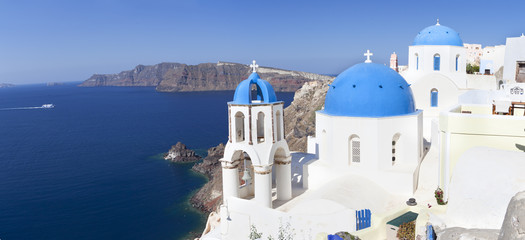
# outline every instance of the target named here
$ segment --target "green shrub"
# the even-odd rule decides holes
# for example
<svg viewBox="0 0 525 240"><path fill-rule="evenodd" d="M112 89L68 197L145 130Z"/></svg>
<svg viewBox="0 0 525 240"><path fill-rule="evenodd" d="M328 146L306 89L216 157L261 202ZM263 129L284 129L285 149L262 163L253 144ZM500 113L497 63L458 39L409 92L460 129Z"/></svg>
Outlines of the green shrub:
<svg viewBox="0 0 525 240"><path fill-rule="evenodd" d="M255 226L255 225L252 224L250 227L250 232L249 239L251 240L260 239L262 237L262 233L257 232L257 230Z"/></svg>
<svg viewBox="0 0 525 240"><path fill-rule="evenodd" d="M468 65L467 63L466 71L468 74L472 74L476 72L479 72L479 68L481 68L477 65L473 65L469 63Z"/></svg>

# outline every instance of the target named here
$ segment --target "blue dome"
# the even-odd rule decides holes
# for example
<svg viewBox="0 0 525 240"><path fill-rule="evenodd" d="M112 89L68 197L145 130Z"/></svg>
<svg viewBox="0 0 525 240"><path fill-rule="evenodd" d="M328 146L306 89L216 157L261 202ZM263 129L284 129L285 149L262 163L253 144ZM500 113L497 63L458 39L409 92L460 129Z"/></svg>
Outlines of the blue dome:
<svg viewBox="0 0 525 240"><path fill-rule="evenodd" d="M359 63L339 74L330 86L325 99L325 107L322 112L330 115L360 117L383 117L409 114L415 112L415 106L412 92L409 86L402 76L395 71L381 64L369 63Z"/></svg>
<svg viewBox="0 0 525 240"><path fill-rule="evenodd" d="M414 40L413 45L440 45L463 46L463 42L460 37L458 33L454 30L448 27L437 24L436 25L430 26L424 29L418 33Z"/></svg>
<svg viewBox="0 0 525 240"><path fill-rule="evenodd" d="M268 103L277 102L276 95L273 88L269 82L260 78L256 72L253 72L247 79L242 81L236 88L233 101L230 103L239 104L252 104L252 93L251 88L252 84L255 84L257 88L257 100L261 103Z"/></svg>

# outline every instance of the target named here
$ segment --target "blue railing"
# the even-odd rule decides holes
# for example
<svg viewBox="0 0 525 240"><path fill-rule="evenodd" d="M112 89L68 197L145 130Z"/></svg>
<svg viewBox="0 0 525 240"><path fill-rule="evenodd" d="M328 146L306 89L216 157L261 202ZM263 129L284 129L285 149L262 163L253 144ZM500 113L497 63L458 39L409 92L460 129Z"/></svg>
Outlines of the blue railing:
<svg viewBox="0 0 525 240"><path fill-rule="evenodd" d="M364 210L360 210L356 211L356 231L359 230L367 228L371 226L371 211L368 209L362 209Z"/></svg>

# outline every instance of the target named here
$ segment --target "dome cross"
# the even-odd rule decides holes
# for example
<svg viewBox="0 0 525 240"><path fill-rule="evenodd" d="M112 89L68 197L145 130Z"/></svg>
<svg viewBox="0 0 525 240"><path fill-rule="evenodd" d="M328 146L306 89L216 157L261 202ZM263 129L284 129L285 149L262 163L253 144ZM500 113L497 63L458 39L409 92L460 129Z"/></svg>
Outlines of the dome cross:
<svg viewBox="0 0 525 240"><path fill-rule="evenodd" d="M257 67L258 69L259 65L257 65L255 60L253 60L251 65L249 66L252 68L252 72L255 72L253 73L257 72Z"/></svg>
<svg viewBox="0 0 525 240"><path fill-rule="evenodd" d="M363 55L367 57L367 60L365 60L365 63L370 63L372 62L370 58L370 56L373 56L373 52L372 54L368 49L366 53L363 53L365 54Z"/></svg>

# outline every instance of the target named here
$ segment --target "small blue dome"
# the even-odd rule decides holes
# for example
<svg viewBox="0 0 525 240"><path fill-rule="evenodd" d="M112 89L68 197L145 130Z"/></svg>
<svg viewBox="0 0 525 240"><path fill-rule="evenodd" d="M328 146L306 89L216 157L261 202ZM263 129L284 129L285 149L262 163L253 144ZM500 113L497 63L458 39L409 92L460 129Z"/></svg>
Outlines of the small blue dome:
<svg viewBox="0 0 525 240"><path fill-rule="evenodd" d="M322 112L330 115L360 117L384 117L410 114L416 111L412 92L409 86L402 76L395 71L381 64L369 63L359 63L339 74L330 86L325 99L325 107Z"/></svg>
<svg viewBox="0 0 525 240"><path fill-rule="evenodd" d="M261 103L270 103L277 102L276 95L273 88L269 82L260 78L256 72L253 72L247 79L242 81L236 88L233 101L230 103L239 104L252 104L252 93L251 88L252 84L255 84L257 88L257 100Z"/></svg>
<svg viewBox="0 0 525 240"><path fill-rule="evenodd" d="M463 46L463 42L460 37L458 33L454 30L448 27L437 24L436 25L430 26L424 29L418 33L414 40L413 45L440 45Z"/></svg>

